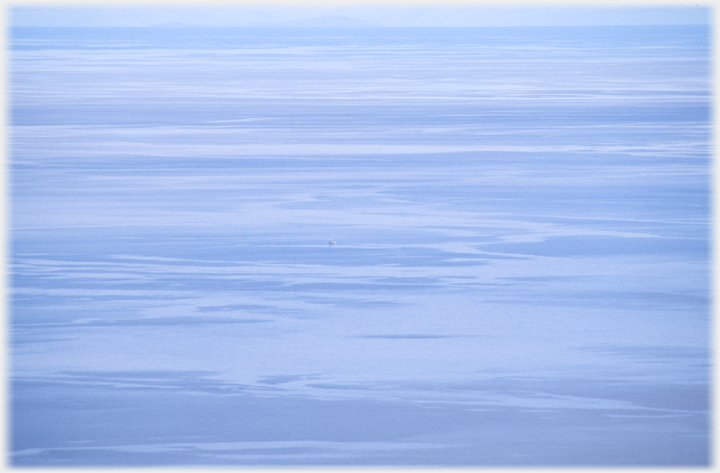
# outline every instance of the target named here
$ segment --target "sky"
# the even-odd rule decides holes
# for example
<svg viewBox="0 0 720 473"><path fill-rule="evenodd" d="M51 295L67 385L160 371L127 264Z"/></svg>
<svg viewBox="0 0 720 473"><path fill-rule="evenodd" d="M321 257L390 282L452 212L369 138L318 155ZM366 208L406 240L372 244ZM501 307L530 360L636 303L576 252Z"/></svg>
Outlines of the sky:
<svg viewBox="0 0 720 473"><path fill-rule="evenodd" d="M300 5L264 7L251 6L237 7L220 5L212 7L174 5L111 7L98 4L85 6L45 6L19 5L8 10L8 24L12 26L63 27L90 26L94 27L209 26L227 27L244 26L310 26L309 20L325 17L330 26L339 17L344 17L339 26L348 25L394 27L413 27L534 26L658 24L710 24L712 15L711 7L704 5L668 6L615 6L609 7L564 5L544 6L535 5L506 7L461 5L448 7L440 6L362 6Z"/></svg>

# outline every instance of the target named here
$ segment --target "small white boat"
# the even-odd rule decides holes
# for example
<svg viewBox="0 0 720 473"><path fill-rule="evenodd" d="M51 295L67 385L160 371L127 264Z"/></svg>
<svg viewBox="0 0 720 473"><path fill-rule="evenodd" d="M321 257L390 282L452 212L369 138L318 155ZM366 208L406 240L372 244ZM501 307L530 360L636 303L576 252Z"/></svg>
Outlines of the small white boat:
<svg viewBox="0 0 720 473"><path fill-rule="evenodd" d="M333 245L337 243L334 240L333 242L332 235L330 235L329 244L329 245Z"/></svg>

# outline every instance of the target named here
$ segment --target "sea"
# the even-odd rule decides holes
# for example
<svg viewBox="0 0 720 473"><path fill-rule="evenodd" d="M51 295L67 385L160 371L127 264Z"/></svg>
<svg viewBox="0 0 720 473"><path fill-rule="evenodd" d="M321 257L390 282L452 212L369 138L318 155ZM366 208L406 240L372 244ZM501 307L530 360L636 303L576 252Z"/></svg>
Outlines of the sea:
<svg viewBox="0 0 720 473"><path fill-rule="evenodd" d="M11 28L8 33L7 282L8 464L19 467L256 466L576 466L708 466L711 461L711 303L712 59L710 26L414 28Z"/></svg>

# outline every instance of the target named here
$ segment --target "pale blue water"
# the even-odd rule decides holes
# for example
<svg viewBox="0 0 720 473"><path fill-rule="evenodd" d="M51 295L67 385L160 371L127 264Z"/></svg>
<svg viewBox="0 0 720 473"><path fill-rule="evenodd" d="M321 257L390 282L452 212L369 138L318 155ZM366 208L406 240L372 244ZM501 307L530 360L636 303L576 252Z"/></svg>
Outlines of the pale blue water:
<svg viewBox="0 0 720 473"><path fill-rule="evenodd" d="M708 27L585 27L575 28L397 29L12 29L9 50L10 114L10 463L17 466L262 465L707 465L709 461L711 87Z"/></svg>

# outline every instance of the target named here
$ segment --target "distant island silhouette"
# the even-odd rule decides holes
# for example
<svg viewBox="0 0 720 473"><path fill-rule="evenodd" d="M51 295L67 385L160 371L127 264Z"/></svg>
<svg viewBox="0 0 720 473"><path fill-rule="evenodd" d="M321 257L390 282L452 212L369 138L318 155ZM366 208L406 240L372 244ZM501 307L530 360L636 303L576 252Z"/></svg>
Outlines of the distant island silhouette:
<svg viewBox="0 0 720 473"><path fill-rule="evenodd" d="M308 28L325 27L334 28L373 27L375 25L368 21L341 15L325 15L323 16L305 19L276 22L268 22L252 23L237 27L304 27ZM179 22L176 21L152 25L152 27L183 28L201 27L203 25L184 22Z"/></svg>

